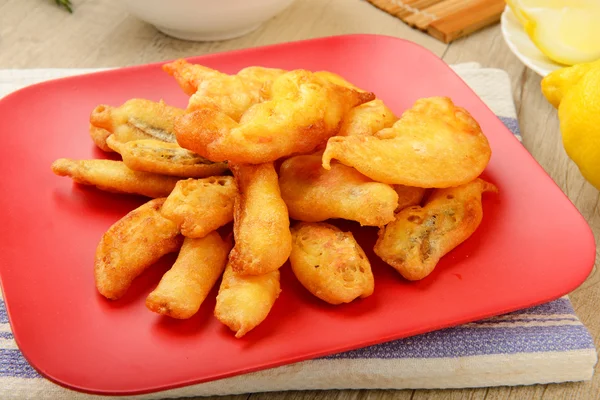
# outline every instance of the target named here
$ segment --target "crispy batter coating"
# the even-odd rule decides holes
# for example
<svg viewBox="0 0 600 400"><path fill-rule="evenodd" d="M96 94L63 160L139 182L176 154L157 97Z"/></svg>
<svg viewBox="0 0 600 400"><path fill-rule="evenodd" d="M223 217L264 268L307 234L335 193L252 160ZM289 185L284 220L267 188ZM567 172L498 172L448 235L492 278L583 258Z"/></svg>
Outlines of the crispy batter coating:
<svg viewBox="0 0 600 400"><path fill-rule="evenodd" d="M192 238L200 238L233 220L233 212L234 202L238 193L237 186L233 178L229 176L220 176L201 179L189 179L179 181L172 192L170 193L161 210L162 214L176 223L180 227L182 235Z"/></svg>
<svg viewBox="0 0 600 400"><path fill-rule="evenodd" d="M380 99L376 99L358 106L349 111L343 119L337 136L371 136L382 129L391 127L397 121L397 117L393 113Z"/></svg>
<svg viewBox="0 0 600 400"><path fill-rule="evenodd" d="M279 182L282 197L286 204L291 218L301 221L314 222L335 218L340 218L357 221L362 225L375 226L382 226L394 220L394 212L398 203L398 196L393 188L389 185L373 181L354 169L339 163L333 163L330 170L325 170L321 164L321 157L317 155L302 155L289 158L281 164Z"/></svg>
<svg viewBox="0 0 600 400"><path fill-rule="evenodd" d="M239 194L235 199L234 210L234 231L235 245L230 254L229 261L235 272L244 275L260 275L276 270L286 262L291 251L291 234L289 228L289 220L288 211L280 193L277 174L272 163L256 165L231 165L237 183Z"/></svg>
<svg viewBox="0 0 600 400"><path fill-rule="evenodd" d="M318 71L314 73L321 78L325 79L334 84L337 85L348 88L353 89L360 92L366 92L366 91L356 86L341 76L335 73L328 71Z"/></svg>
<svg viewBox="0 0 600 400"><path fill-rule="evenodd" d="M299 223L292 228L293 246L290 261L294 273L303 286L315 296L331 304L348 303L359 297L364 298L370 296L374 291L374 279L368 259L350 232L344 232L332 225L325 223Z"/></svg>
<svg viewBox="0 0 600 400"><path fill-rule="evenodd" d="M110 136L106 141L107 145L113 150L120 154L126 166L133 170L156 173L166 175L191 178L202 178L210 176L220 175L228 169L227 163L215 163L200 156L186 149L181 148L178 144L165 142L153 139L148 139L136 140L123 143Z"/></svg>
<svg viewBox="0 0 600 400"><path fill-rule="evenodd" d="M480 224L483 214L481 196L483 192L497 192L497 188L492 184L478 178L472 182L456 187L434 190L424 207L416 206L405 208L396 215L396 220L380 230L378 240L374 248L376 254L393 267L404 277L409 280L420 280L429 275L442 257L470 237Z"/></svg>
<svg viewBox="0 0 600 400"><path fill-rule="evenodd" d="M196 313L218 279L224 271L231 243L222 239L217 232L212 232L202 238L185 238L177 259L171 269L164 274L156 289L151 292L146 299L146 307L156 313L179 319L186 319L191 317Z"/></svg>
<svg viewBox="0 0 600 400"><path fill-rule="evenodd" d="M424 197L426 193L427 189L402 185L393 185L394 189L398 195L398 204L395 212L398 212L403 209L412 206L420 204Z"/></svg>
<svg viewBox="0 0 600 400"><path fill-rule="evenodd" d="M116 140L122 143L134 140L147 139L155 139L167 142L175 143L176 141L173 131L173 125L176 118L184 114L184 110L167 105L163 101L155 102L144 99L132 99L117 107L106 105L99 105L92 112L90 116L90 134L95 144L104 151L113 151L107 144L106 139L113 134Z"/></svg>
<svg viewBox="0 0 600 400"><path fill-rule="evenodd" d="M75 160L62 158L53 162L52 167L52 171L59 176L66 176L72 178L75 182L86 185L91 185L105 191L117 193L137 194L154 198L168 196L171 192L180 178L166 176L147 172L135 171L128 168L123 162L119 161L97 159L87 160Z"/></svg>
<svg viewBox="0 0 600 400"><path fill-rule="evenodd" d="M419 99L410 110L406 111L393 127L381 130L373 136L358 136L334 137L329 140L323 156L323 167L330 169L330 159L336 159L344 164L355 168L365 175L379 182L429 188L441 188L455 186L467 183L479 176L486 166L491 156L491 149L477 122L462 108L455 106L450 99L442 97Z"/></svg>
<svg viewBox="0 0 600 400"><path fill-rule="evenodd" d="M280 284L280 274L278 269L262 275L244 276L237 274L229 263L225 269L216 302L214 314L217 319L236 333L235 337L240 338L265 320L281 291Z"/></svg>
<svg viewBox="0 0 600 400"><path fill-rule="evenodd" d="M201 65L188 63L185 59L180 59L162 66L164 70L174 77L186 94L191 96L188 106L188 111L204 108L208 108L222 112L238 122L243 113L253 105L263 100L264 90L275 78L286 71L278 69L261 67L250 67L242 69L237 75L229 75Z"/></svg>
<svg viewBox="0 0 600 400"><path fill-rule="evenodd" d="M341 120L351 108L374 99L374 95L335 85L305 70L295 70L281 75L273 83L270 93L272 99L252 106L243 115L239 123L225 114L210 108L199 109L178 119L175 128L178 143L183 147L195 152L213 161L229 161L235 163L257 164L274 161L281 157L293 154L310 152L327 139L337 133Z"/></svg>
<svg viewBox="0 0 600 400"><path fill-rule="evenodd" d="M123 296L133 281L137 277L148 267L153 264L166 254L177 251L183 242L176 224L162 216L159 211L165 199L161 198L149 201L126 215L107 230L101 239L96 251L94 270L96 286L101 294L109 299L117 299Z"/></svg>

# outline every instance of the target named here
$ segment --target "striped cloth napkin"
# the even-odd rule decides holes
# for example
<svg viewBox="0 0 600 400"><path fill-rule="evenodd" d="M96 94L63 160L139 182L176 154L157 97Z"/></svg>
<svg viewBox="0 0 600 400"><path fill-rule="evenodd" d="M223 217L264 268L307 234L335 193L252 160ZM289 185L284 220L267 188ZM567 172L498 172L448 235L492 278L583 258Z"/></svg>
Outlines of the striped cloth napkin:
<svg viewBox="0 0 600 400"><path fill-rule="evenodd" d="M287 390L331 389L398 389L479 387L591 380L598 357L592 337L576 316L568 297L563 297L550 303L485 320L317 359L225 379L146 395L120 397L128 399L160 399ZM76 400L106 399L112 397L88 395L62 388L41 377L24 359L14 341L4 304L0 298L0 399L53 399ZM509 78L505 71L482 68L476 63L456 65L452 67L496 114L515 135L520 138ZM88 70L0 70L0 97L11 91L39 81L92 71Z"/></svg>

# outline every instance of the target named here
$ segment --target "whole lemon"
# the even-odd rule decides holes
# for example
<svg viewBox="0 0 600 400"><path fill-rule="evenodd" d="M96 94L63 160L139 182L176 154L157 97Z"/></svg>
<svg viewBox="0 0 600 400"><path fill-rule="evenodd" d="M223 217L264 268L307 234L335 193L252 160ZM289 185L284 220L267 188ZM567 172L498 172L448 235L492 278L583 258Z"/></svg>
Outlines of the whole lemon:
<svg viewBox="0 0 600 400"><path fill-rule="evenodd" d="M576 163L584 177L594 186L600 190L600 61L584 65L572 67L556 71L542 80L542 90L549 101L558 108L558 114L564 147L569 157Z"/></svg>

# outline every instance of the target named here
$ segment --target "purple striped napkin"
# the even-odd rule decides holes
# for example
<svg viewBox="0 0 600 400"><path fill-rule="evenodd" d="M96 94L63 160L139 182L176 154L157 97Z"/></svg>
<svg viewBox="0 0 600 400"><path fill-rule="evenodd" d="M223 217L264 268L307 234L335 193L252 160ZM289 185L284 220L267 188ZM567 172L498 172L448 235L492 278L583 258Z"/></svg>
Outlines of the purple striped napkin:
<svg viewBox="0 0 600 400"><path fill-rule="evenodd" d="M225 379L152 394L124 397L128 399L158 399L288 390L331 389L383 389L480 387L591 380L598 357L592 337L576 316L568 298L564 297L549 303L485 320L317 359ZM107 399L108 397L83 394L59 387L40 376L25 360L15 344L4 305L0 298L0 399ZM453 66L455 70L520 140L520 135L511 93L509 77L504 71L484 68L472 63ZM47 79L88 72L92 70L0 70L0 96L26 85Z"/></svg>

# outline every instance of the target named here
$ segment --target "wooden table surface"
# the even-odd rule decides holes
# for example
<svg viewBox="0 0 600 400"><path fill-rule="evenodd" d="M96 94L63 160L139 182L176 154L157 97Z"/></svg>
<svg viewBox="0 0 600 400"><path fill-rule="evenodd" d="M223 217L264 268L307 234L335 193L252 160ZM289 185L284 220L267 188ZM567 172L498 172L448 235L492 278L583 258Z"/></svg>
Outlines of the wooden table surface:
<svg viewBox="0 0 600 400"><path fill-rule="evenodd" d="M71 15L55 6L53 0L0 0L0 68L99 67L118 67L289 41L342 34L359 33L383 34L409 39L426 47L449 63L476 61L487 67L501 68L509 73L525 146L574 203L592 227L597 241L600 236L600 193L580 177L578 169L568 158L562 146L556 112L546 101L540 91L540 77L523 65L509 50L502 39L499 24L447 45L410 28L395 18L377 9L363 0L297 0L292 6L257 30L241 38L221 42L199 43L176 40L161 34L152 27L128 15L119 0L73 0L75 12ZM600 375L597 371L591 382L493 388L450 390L357 391L289 392L230 396L236 400L244 400L250 397L254 400L329 399L363 399L376 400L399 399L593 399L600 398ZM600 348L600 277L597 260L595 270L585 283L570 295L578 315L594 336L596 346Z"/></svg>

